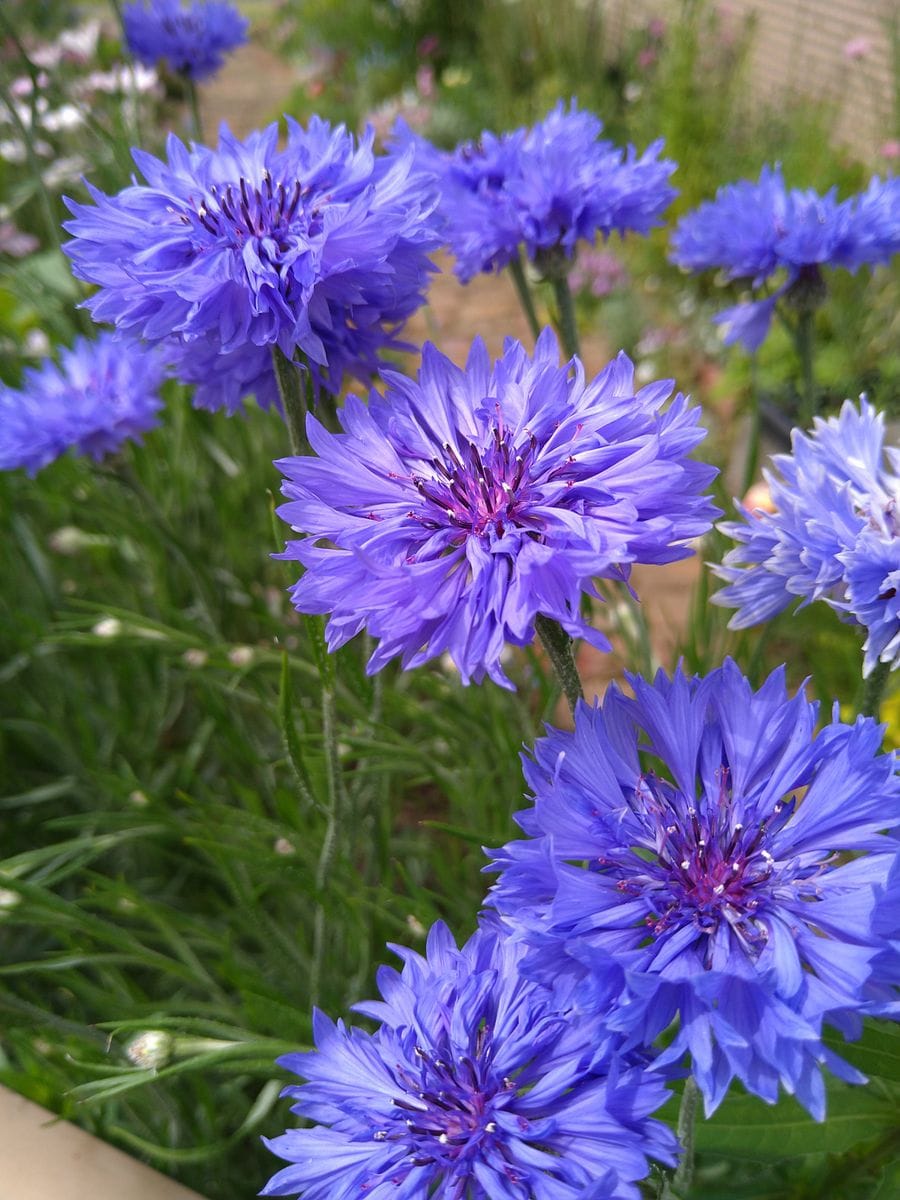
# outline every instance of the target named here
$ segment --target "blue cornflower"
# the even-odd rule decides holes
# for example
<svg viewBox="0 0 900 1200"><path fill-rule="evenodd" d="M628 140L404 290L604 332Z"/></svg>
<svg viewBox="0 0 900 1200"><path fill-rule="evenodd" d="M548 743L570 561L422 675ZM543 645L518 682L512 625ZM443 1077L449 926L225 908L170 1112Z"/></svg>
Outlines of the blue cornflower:
<svg viewBox="0 0 900 1200"><path fill-rule="evenodd" d="M455 271L464 282L481 272L498 270L510 262L524 245L531 260L555 251L571 258L579 241L593 242L599 233L607 238L614 230L623 235L630 230L645 234L660 222L661 214L677 193L668 183L676 163L660 158L663 142L656 141L639 157L632 146L626 152L600 137L602 122L590 112L579 110L573 102L567 110L561 101L543 120L532 127L497 136L485 131L477 144L466 143L447 155L406 133L402 136L417 142L423 163L440 176L442 191L440 212L445 224L445 235L456 260Z"/></svg>
<svg viewBox="0 0 900 1200"><path fill-rule="evenodd" d="M226 55L247 41L248 22L234 6L221 0L192 0L186 7L181 0L138 0L123 7L122 16L125 38L131 55L141 63L153 67L162 60L172 72L181 74L196 82L210 77L222 67Z"/></svg>
<svg viewBox="0 0 900 1200"><path fill-rule="evenodd" d="M91 187L94 206L68 202L75 219L65 225L74 238L66 247L76 274L101 288L85 303L95 318L164 344L179 379L198 385L196 401L201 407L234 409L250 393L265 405L277 395L270 359L276 345L290 358L298 351L308 360L316 384L336 393L346 372L367 380L378 367L380 351L401 346L396 336L401 325L422 302L432 266L427 253L440 243L429 219L436 198L421 170L412 173L413 152L374 156L371 131L358 144L346 130L313 117L306 130L288 118L287 144L279 150L277 124L240 142L223 125L217 150L198 145L189 149L170 135L165 162L137 149L132 153L146 180L110 197Z"/></svg>
<svg viewBox="0 0 900 1200"><path fill-rule="evenodd" d="M48 360L39 368L26 370L20 390L0 385L0 469L25 468L31 476L70 449L98 460L117 450L128 439L140 441L142 434L158 424L156 414L163 405L158 393L165 375L159 356L134 343L120 341L106 331L93 341L78 337L71 349L61 349L58 364Z"/></svg>
<svg viewBox="0 0 900 1200"><path fill-rule="evenodd" d="M887 949L878 914L897 902L897 838L880 832L900 819L900 786L893 755L880 753L882 728L868 717L848 726L835 718L817 733L818 704L787 695L781 667L756 692L731 660L705 678L628 676L634 698L611 686L601 706L578 705L574 732L550 731L524 766L535 804L517 817L529 840L514 841L492 856L501 872L492 901L533 948L524 969L558 984L565 978L579 1006L608 1015L607 1027L626 1036L625 1047L650 1044L678 1017L678 1029L654 1066L667 1067L688 1053L709 1114L718 1106L734 1077L767 1102L776 1102L780 1084L820 1120L826 1109L822 1065L852 1083L863 1080L822 1041L825 1021L851 1031L873 999L868 980ZM865 852L847 861L840 852Z"/></svg>
<svg viewBox="0 0 900 1200"><path fill-rule="evenodd" d="M781 477L764 471L775 512L749 511L740 506L741 521L723 523L720 529L738 543L713 570L729 584L712 597L714 603L738 609L730 621L731 628L745 628L769 619L799 598L801 607L819 598L867 631L864 653L864 675L868 675L879 661L895 667L900 663L900 462L900 451L884 445L884 418L862 398L858 408L847 400L836 418L816 419L812 433L792 432L792 453L772 457Z"/></svg>
<svg viewBox="0 0 900 1200"><path fill-rule="evenodd" d="M459 950L443 923L430 930L425 957L401 947L392 947L404 962L402 973L382 967L377 978L383 1000L356 1005L357 1010L381 1023L374 1035L315 1014L316 1052L285 1055L279 1063L308 1081L285 1091L296 1100L293 1111L315 1124L291 1130L266 1143L291 1165L276 1173L261 1195L301 1195L307 1200L387 1200L487 1200L501 1196L510 1200L637 1200L640 1194L634 1183L649 1173L648 1155L671 1164L675 1145L670 1131L649 1117L666 1098L666 1091L643 1067L612 1061L597 1052L594 1021L573 1021L570 1014L557 1009L550 991L523 979L518 970L519 948L490 928L482 928Z"/></svg>
<svg viewBox="0 0 900 1200"><path fill-rule="evenodd" d="M672 261L690 271L721 269L729 279L746 279L755 290L780 270L787 274L777 290L761 299L729 308L714 319L725 326L725 344L740 341L749 351L757 350L765 338L778 302L784 297L802 308L820 303L823 287L820 267L841 267L851 271L885 263L900 250L900 178L872 179L864 193L838 203L835 188L822 196L812 190L787 189L779 166L763 167L758 183L745 180L719 188L715 200L706 202L680 219L672 235Z"/></svg>
<svg viewBox="0 0 900 1200"><path fill-rule="evenodd" d="M686 457L704 435L695 409L680 394L662 411L673 385L667 380L635 390L632 362L622 353L589 383L579 360L560 366L557 340L548 328L539 338L533 358L511 338L493 369L481 339L475 341L464 371L427 344L418 381L386 371L386 396L373 392L368 407L351 395L340 417L344 433L335 436L310 417L307 434L317 457L291 457L278 463L288 477L280 515L307 538L289 542L283 558L300 560L306 570L291 594L299 611L331 614L326 633L333 650L364 628L381 641L368 665L375 672L396 655L409 668L448 652L465 682L487 676L510 687L499 661L506 642L525 646L533 640L535 616L543 614L604 650L609 641L585 621L579 608L583 593L594 595L594 577L626 579L630 562L664 563L690 555L688 540L705 532L716 510L702 493L716 471Z"/></svg>

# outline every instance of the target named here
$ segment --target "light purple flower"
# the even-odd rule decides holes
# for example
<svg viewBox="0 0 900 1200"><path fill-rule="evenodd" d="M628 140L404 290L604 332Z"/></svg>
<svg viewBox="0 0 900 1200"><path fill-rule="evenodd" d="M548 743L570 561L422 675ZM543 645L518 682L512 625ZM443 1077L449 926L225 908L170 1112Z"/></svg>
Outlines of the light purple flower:
<svg viewBox="0 0 900 1200"><path fill-rule="evenodd" d="M726 326L725 343L739 341L750 351L758 349L768 332L777 301L787 297L801 304L819 303L824 291L821 274L822 267L839 267L852 271L885 263L900 249L900 180L873 178L863 193L838 203L835 188L822 196L810 189L786 188L779 166L763 168L758 182L743 180L720 188L714 200L705 202L679 220L672 237L672 261L689 271L723 270L729 279L747 279L754 290L778 272L785 272L783 281L773 294L720 313L714 320Z"/></svg>
<svg viewBox="0 0 900 1200"><path fill-rule="evenodd" d="M67 201L75 218L65 225L74 238L65 246L77 275L100 288L86 303L93 316L152 342L164 343L167 357L182 381L199 384L198 404L232 411L251 392L265 405L277 395L270 354L276 345L289 359L300 353L307 361L316 385L337 393L347 372L367 381L378 368L382 351L400 346L399 329L421 303L433 265L427 254L440 243L430 219L436 198L432 179L412 170L413 152L375 156L369 131L359 144L346 130L313 117L306 130L288 118L286 145L279 149L277 124L240 142L223 125L217 149L185 145L170 135L165 162L137 149L132 153L147 183L136 183L111 197L91 187L93 206Z"/></svg>
<svg viewBox="0 0 900 1200"><path fill-rule="evenodd" d="M442 197L440 207L448 243L456 259L455 271L465 283L480 272L499 270L524 249L532 260L555 250L572 258L577 243L628 231L645 234L656 225L676 193L668 182L676 164L660 157L663 141L656 141L640 156L631 145L626 151L601 138L602 122L590 112L560 103L536 126L500 135L484 132L478 142L463 144L447 155L403 130L400 139L415 142L422 163L441 178Z"/></svg>
<svg viewBox="0 0 900 1200"><path fill-rule="evenodd" d="M881 754L882 729L868 717L847 726L836 717L817 732L818 705L786 693L783 667L755 690L731 660L704 678L627 676L633 698L612 685L600 706L579 705L573 732L550 730L524 765L534 805L516 817L526 836L493 854L500 877L489 898L514 932L532 948L522 969L571 996L576 1010L602 1014L609 1029L624 1035L626 1047L652 1044L678 1017L678 1025L654 1066L679 1064L687 1053L709 1114L719 1105L734 1078L772 1104L783 1086L818 1119L825 1115L824 1066L851 1082L863 1082L822 1040L825 1023L857 1036L862 1015L881 1002L897 968L883 925L898 902L897 838L883 831L900 821L900 786L893 755Z"/></svg>
<svg viewBox="0 0 900 1200"><path fill-rule="evenodd" d="M166 375L158 355L137 344L120 341L108 332L101 332L95 341L78 338L71 349L61 349L58 364L48 360L41 367L25 370L21 389L0 386L0 470L24 467L31 476L70 449L98 460L118 450L126 440L141 440L141 435L158 424L157 415L163 404L158 392Z"/></svg>
<svg viewBox="0 0 900 1200"><path fill-rule="evenodd" d="M377 978L383 999L357 1005L356 1010L380 1023L374 1034L314 1014L315 1051L284 1056L279 1064L307 1080L285 1090L295 1100L293 1111L310 1123L267 1141L271 1149L288 1162L261 1191L264 1196L300 1195L306 1200L425 1200L497 1200L640 1200L635 1182L648 1175L648 1155L671 1165L675 1146L670 1131L649 1117L667 1096L662 1084L636 1060L616 1061L603 1052L596 1019L577 1020L556 1006L552 992L523 978L518 969L522 948L502 937L496 927L482 927L459 950L446 927L438 922L429 933L425 957L399 946L391 947L403 960L402 973L382 967Z"/></svg>
<svg viewBox="0 0 900 1200"><path fill-rule="evenodd" d="M900 665L900 512L900 450L884 446L884 417L862 398L858 408L847 400L836 418L816 419L812 433L793 432L791 453L772 458L779 475L764 470L775 512L740 510L740 521L722 523L721 530L738 543L713 570L729 584L711 598L716 604L737 609L729 624L733 628L747 628L776 615L797 599L802 607L819 598L866 630L863 674L868 676L878 662Z"/></svg>
<svg viewBox="0 0 900 1200"><path fill-rule="evenodd" d="M372 393L368 407L352 395L339 416L344 432L335 436L310 417L307 434L317 457L287 458L278 464L288 476L280 516L307 537L289 543L282 557L300 561L306 570L291 592L295 607L307 613L329 613L328 644L334 650L364 628L380 642L368 665L375 672L396 655L409 668L448 652L465 682L489 678L511 687L499 661L505 644L528 645L540 613L604 650L608 640L583 619L581 596L595 595L594 578L626 578L632 562L662 563L690 555L689 540L705 532L716 510L703 492L716 471L687 457L704 435L695 409L679 394L664 408L673 388L670 380L635 389L633 364L622 353L590 382L577 358L561 367L556 337L545 329L532 356L511 339L493 367L482 342L476 339L464 371L427 344L417 382L386 371L387 394Z"/></svg>
<svg viewBox="0 0 900 1200"><path fill-rule="evenodd" d="M137 61L149 67L154 67L163 60L171 71L185 76L196 82L209 78L223 66L227 54L247 42L248 22L234 5L221 0L137 0L122 8L123 28L129 51Z"/></svg>

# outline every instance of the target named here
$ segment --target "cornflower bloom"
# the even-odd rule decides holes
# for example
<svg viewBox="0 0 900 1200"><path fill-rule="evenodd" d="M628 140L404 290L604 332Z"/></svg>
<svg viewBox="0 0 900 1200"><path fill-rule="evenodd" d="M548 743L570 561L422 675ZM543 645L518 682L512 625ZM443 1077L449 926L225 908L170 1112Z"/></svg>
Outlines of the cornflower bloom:
<svg viewBox="0 0 900 1200"><path fill-rule="evenodd" d="M415 142L425 165L440 176L442 196L439 210L458 276L465 283L480 272L498 270L515 259L523 245L530 259L539 259L555 251L571 259L580 240L592 243L599 234L608 237L613 231L646 233L660 222L661 215L677 193L667 182L676 164L660 157L663 141L656 141L639 157L632 146L624 151L601 137L602 121L573 103L567 110L561 101L543 120L530 129L522 129L498 136L485 131L477 144L466 143L447 155L403 130L401 137Z"/></svg>
<svg viewBox="0 0 900 1200"><path fill-rule="evenodd" d="M745 180L719 188L715 200L707 201L680 219L672 236L672 261L690 271L721 269L728 279L746 279L754 290L760 288L777 272L786 272L785 279L772 295L724 310L713 319L724 326L726 345L738 340L750 351L757 350L767 335L777 303L783 298L799 311L815 309L824 295L822 267L841 267L854 272L864 265L875 266L887 262L900 248L900 180L873 178L864 192L838 203L835 188L822 196L812 190L787 189L779 165L763 167L758 183Z"/></svg>
<svg viewBox="0 0 900 1200"><path fill-rule="evenodd" d="M281 517L308 537L290 542L281 557L300 561L306 570L291 594L300 612L332 614L325 633L333 650L364 628L380 642L367 667L373 673L396 655L410 668L448 652L465 682L486 676L511 688L499 661L505 644L529 645L540 613L604 650L610 643L580 615L581 594L596 595L594 577L627 578L630 562L663 563L690 555L689 540L705 532L716 511L703 491L716 471L687 457L704 435L697 410L679 393L664 411L673 384L666 380L635 390L632 362L622 353L589 383L579 360L560 366L557 341L549 328L540 335L533 358L512 338L492 368L483 341L476 339L464 371L426 344L418 381L385 371L386 395L372 391L368 407L351 395L339 417L345 433L333 435L310 416L306 431L317 457L286 458L277 464L287 475Z"/></svg>
<svg viewBox="0 0 900 1200"><path fill-rule="evenodd" d="M189 149L170 134L165 162L137 149L133 158L146 179L111 197L90 187L94 206L67 201L74 218L65 227L75 237L66 246L76 275L100 286L86 304L95 318L162 344L178 378L196 386L195 403L203 408L235 410L252 393L264 407L278 399L271 354L276 346L290 359L298 352L306 359L316 385L336 393L346 371L367 381L377 368L382 350L402 346L395 335L422 301L432 265L427 255L440 241L429 220L434 192L422 172L411 173L413 153L374 156L371 131L357 145L351 133L314 117L306 130L288 118L286 147L279 149L276 123L240 142L223 125L216 150L198 144Z"/></svg>
<svg viewBox="0 0 900 1200"><path fill-rule="evenodd" d="M878 915L898 905L897 838L881 832L900 818L900 788L893 755L880 753L882 728L866 717L849 726L836 719L816 733L818 704L787 695L781 667L756 692L731 660L704 678L657 675L653 683L628 675L634 698L611 686L601 706L579 705L574 732L550 731L524 766L535 803L516 818L528 836L492 854L501 873L491 900L533 950L523 965L530 975L567 984L579 1007L606 1015L607 1027L625 1036L625 1048L650 1044L679 1016L676 1034L653 1066L663 1068L689 1055L709 1115L722 1100L733 1078L772 1104L781 1084L818 1119L824 1118L823 1065L852 1083L864 1080L823 1042L824 1022L855 1032L872 999L868 981L888 949ZM865 852L848 860L841 852Z"/></svg>
<svg viewBox="0 0 900 1200"><path fill-rule="evenodd" d="M102 332L94 342L78 337L71 349L61 349L58 364L48 360L40 367L25 370L21 389L0 386L0 469L6 470L24 467L31 476L70 449L98 460L114 452L127 440L141 440L141 435L159 423L156 415L163 405L158 393L166 374L159 356L136 344L117 340L110 332Z"/></svg>
<svg viewBox="0 0 900 1200"><path fill-rule="evenodd" d="M792 453L773 456L779 475L764 470L774 511L738 509L742 520L722 523L721 530L738 543L713 570L729 584L712 597L713 603L737 609L729 624L733 628L744 628L766 621L798 599L800 608L821 598L845 618L866 628L863 673L867 677L879 661L895 668L900 662L900 472L900 450L884 446L884 418L863 398L858 407L846 400L838 416L815 420L812 432L792 431Z"/></svg>
<svg viewBox="0 0 900 1200"><path fill-rule="evenodd" d="M515 1200L626 1200L641 1195L633 1183L649 1173L648 1155L671 1164L675 1143L670 1131L649 1116L667 1097L661 1083L639 1065L614 1061L596 1048L596 1023L557 1009L550 991L524 979L518 971L519 948L490 928L482 928L459 950L443 923L429 932L425 957L401 947L391 947L403 960L402 973L383 967L377 977L383 1000L356 1005L357 1010L381 1023L374 1034L333 1022L317 1011L313 1019L317 1051L287 1055L278 1062L308 1082L284 1089L296 1101L292 1111L316 1123L311 1127L291 1130L267 1142L273 1151L291 1164L274 1175L261 1195L301 1195L308 1200L350 1200L357 1197L451 1200L480 1200L500 1196Z"/></svg>
<svg viewBox="0 0 900 1200"><path fill-rule="evenodd" d="M137 0L123 7L122 18L125 37L131 55L140 63L152 68L163 60L171 71L196 82L209 78L223 66L227 54L246 43L248 22L234 5L218 0L192 0L187 6L180 0Z"/></svg>

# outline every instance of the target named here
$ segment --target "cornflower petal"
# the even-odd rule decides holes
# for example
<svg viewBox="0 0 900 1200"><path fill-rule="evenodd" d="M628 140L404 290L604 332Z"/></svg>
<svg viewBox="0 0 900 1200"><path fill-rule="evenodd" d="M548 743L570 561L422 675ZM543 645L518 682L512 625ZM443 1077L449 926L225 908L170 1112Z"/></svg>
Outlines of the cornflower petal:
<svg viewBox="0 0 900 1200"><path fill-rule="evenodd" d="M802 605L821 598L849 621L865 627L863 675L869 675L879 661L895 668L900 662L900 521L897 510L900 485L897 451L884 445L884 418L862 397L857 407L847 400L836 418L817 418L812 432L793 431L791 454L774 456L773 463L780 475L765 471L775 512L749 512L739 506L741 521L723 523L720 529L738 543L712 570L728 584L712 597L713 603L737 609L729 625L742 629L775 615L797 598Z"/></svg>
<svg viewBox="0 0 900 1200"><path fill-rule="evenodd" d="M758 182L743 180L720 188L714 198L681 218L672 233L671 261L689 271L722 270L729 279L746 279L754 289L781 270L787 274L786 282L771 296L725 310L713 319L725 327L725 343L739 341L751 352L759 348L767 334L776 302L796 290L820 286L820 267L840 267L854 272L864 265L875 266L888 262L900 249L900 176L883 181L875 177L863 193L838 202L834 188L822 197L812 190L790 189L784 183L780 165L763 167Z"/></svg>
<svg viewBox="0 0 900 1200"><path fill-rule="evenodd" d="M288 120L286 145L279 149L277 124L238 141L223 123L217 148L184 145L171 134L164 159L133 151L147 184L135 183L112 197L89 187L93 205L66 201L74 218L64 226L74 238L65 245L77 276L100 286L86 304L94 317L164 346L167 359L181 381L197 386L196 405L235 412L250 394L264 407L279 402L271 355L276 346L289 358L305 357L316 387L337 393L346 372L368 382L378 369L383 350L406 347L398 336L405 321L422 302L433 265L427 255L441 243L431 216L436 200L434 181L413 168L413 152L375 156L370 130L358 142L346 130L313 117L306 129Z"/></svg>
<svg viewBox="0 0 900 1200"><path fill-rule="evenodd" d="M184 75L196 82L209 78L223 66L226 55L247 41L248 22L234 6L221 0L191 0L186 4L179 0L138 0L122 7L122 19L125 38L131 55L140 63L152 67L162 60L171 71Z"/></svg>
<svg viewBox="0 0 900 1200"><path fill-rule="evenodd" d="M824 1046L824 1023L851 1030L866 1011L896 1012L897 957L895 915L900 885L897 837L889 832L900 816L900 785L893 755L880 753L881 729L868 717L847 726L837 718L816 733L818 705L786 693L783 669L754 690L731 660L706 677L628 677L633 698L612 685L600 706L578 705L574 732L551 730L525 764L534 806L516 818L528 836L491 853L500 876L488 897L517 938L529 947L522 969L571 998L576 1010L595 1014L632 1049L651 1044L678 1016L677 1032L653 1065L661 1070L689 1056L709 1114L719 1105L734 1077L770 1103L781 1087L794 1094L818 1120L824 1116L823 1066L859 1083L863 1078ZM847 861L841 851L867 852Z"/></svg>
<svg viewBox="0 0 900 1200"><path fill-rule="evenodd" d="M159 355L132 341L122 340L104 331L93 341L78 337L71 349L60 349L58 364L48 359L42 366L25 370L21 388L15 389L0 385L0 471L24 467L31 476L70 449L99 461L118 450L128 439L140 442L142 435L158 424L157 412L163 407L159 392L166 374Z"/></svg>
<svg viewBox="0 0 900 1200"><path fill-rule="evenodd" d="M600 136L603 124L594 114L579 109L573 100L568 109L561 101L535 126L497 136L485 131L477 144L466 143L445 154L402 127L394 132L400 144L414 144L422 167L440 176L442 197L439 210L458 276L466 283L478 273L498 270L512 261L523 245L530 258L558 248L572 258L578 242L593 242L599 234L606 238L613 232L646 234L660 223L661 215L678 193L668 183L676 163L661 157L663 141L656 141L639 156L631 145L624 151Z"/></svg>
<svg viewBox="0 0 900 1200"><path fill-rule="evenodd" d="M632 364L624 355L590 382L578 361L560 366L556 337L545 329L531 357L512 339L491 369L483 343L476 341L464 371L426 344L417 382L386 372L386 395L372 393L368 409L352 396L340 416L343 432L333 435L310 416L307 435L317 456L280 460L287 500L278 513L306 538L288 543L282 558L301 561L307 570L291 591L299 611L331 614L326 631L329 647L336 649L362 628L381 641L368 665L373 672L395 655L412 667L448 652L465 682L489 678L511 687L499 661L505 644L529 645L540 612L604 650L609 644L580 614L581 595L596 595L594 578L626 579L631 562L668 562L692 553L687 541L705 531L715 510L703 492L715 470L686 458L703 436L697 415L679 396L661 413L671 383L635 389Z"/></svg>
<svg viewBox="0 0 900 1200"><path fill-rule="evenodd" d="M522 948L504 936L498 921L489 919L460 949L440 922L430 931L424 956L398 946L403 971L384 970L378 974L383 999L355 1006L381 1024L373 1034L333 1023L318 1013L314 1027L316 1051L283 1057L279 1063L306 1081L286 1088L295 1112L315 1124L290 1131L266 1143L290 1164L271 1179L261 1194L312 1197L394 1197L485 1200L500 1196L523 1200L597 1200L601 1197L639 1200L636 1182L648 1174L650 1156L671 1165L675 1143L670 1131L650 1116L668 1098L660 1074L648 1072L644 1055L617 1056L594 1018L581 1018L559 1005L553 991L525 978L519 971Z"/></svg>

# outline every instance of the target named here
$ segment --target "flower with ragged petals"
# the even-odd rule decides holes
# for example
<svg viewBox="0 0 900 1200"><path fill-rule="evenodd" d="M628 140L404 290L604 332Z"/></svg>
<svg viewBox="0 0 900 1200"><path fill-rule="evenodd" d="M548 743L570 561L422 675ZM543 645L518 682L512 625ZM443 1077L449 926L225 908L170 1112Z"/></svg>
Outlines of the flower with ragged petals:
<svg viewBox="0 0 900 1200"><path fill-rule="evenodd" d="M141 435L158 424L157 414L163 405L158 392L166 375L158 355L137 344L121 341L106 331L93 341L78 337L71 349L61 349L58 364L49 360L40 367L25 370L20 389L0 386L0 469L25 468L31 476L70 449L99 460L118 450L126 440L141 440Z"/></svg>
<svg viewBox="0 0 900 1200"><path fill-rule="evenodd" d="M247 42L248 21L235 6L222 0L191 0L186 4L181 0L137 0L123 7L122 19L125 38L131 55L140 63L152 68L162 60L172 72L183 75L196 82L209 78L223 66L226 55Z"/></svg>
<svg viewBox="0 0 900 1200"><path fill-rule="evenodd" d="M721 311L714 319L725 327L724 343L741 342L748 350L756 350L764 341L777 305L782 298L800 308L816 307L824 291L821 274L822 267L839 267L852 271L885 263L900 250L900 179L872 179L864 192L839 203L834 188L823 196L810 189L786 188L779 165L763 167L758 182L743 180L720 188L714 200L705 202L679 220L672 237L672 261L689 271L722 270L729 279L746 279L755 290L780 271L785 279L771 295Z"/></svg>
<svg viewBox="0 0 900 1200"><path fill-rule="evenodd" d="M164 346L178 377L199 386L196 401L201 407L234 409L250 393L265 404L277 395L271 358L275 346L290 359L299 353L307 362L317 385L336 393L346 372L366 380L378 369L382 350L401 346L396 334L422 301L433 266L427 255L440 241L429 221L435 198L427 176L412 169L413 152L375 156L370 131L358 144L349 132L313 117L306 130L288 118L286 145L279 149L277 124L240 142L223 125L217 150L196 144L190 149L170 135L165 162L137 149L133 156L146 181L110 197L92 188L93 206L68 202L74 218L65 225L74 238L65 246L77 275L100 287L86 303L94 317Z"/></svg>
<svg viewBox="0 0 900 1200"><path fill-rule="evenodd" d="M405 131L401 136L416 143L423 163L440 176L442 195L439 211L445 226L445 235L456 260L455 271L465 283L480 272L497 270L508 264L524 247L531 260L556 250L571 258L578 242L630 231L646 234L656 225L676 193L668 182L676 163L661 158L662 141L655 142L640 156L632 146L624 150L601 138L602 122L590 112L579 110L573 101L568 109L560 102L543 120L532 127L500 135L484 132L477 143L466 143L446 155Z"/></svg>
<svg viewBox="0 0 900 1200"><path fill-rule="evenodd" d="M604 650L609 641L586 622L581 612L582 595L594 595L594 577L626 579L631 562L663 563L690 555L688 541L706 531L715 510L703 491L716 471L687 457L704 435L695 409L679 393L666 409L671 380L636 389L632 364L622 353L590 382L577 358L561 366L556 338L549 329L542 333L532 357L512 338L493 367L479 338L462 370L427 344L417 382L386 371L387 394L372 393L368 407L352 395L340 415L344 433L333 435L310 416L307 432L316 457L287 458L278 463L287 476L280 516L306 537L289 543L282 557L300 561L306 570L291 594L299 611L331 614L325 634L333 650L364 628L380 642L368 665L375 672L396 655L410 668L448 652L465 682L489 678L510 687L500 662L505 643L528 645L534 637L536 616L543 614Z"/></svg>
<svg viewBox="0 0 900 1200"><path fill-rule="evenodd" d="M792 431L792 453L772 457L779 475L764 470L774 511L739 509L742 520L722 523L721 530L738 543L713 570L729 584L712 597L713 603L737 609L729 626L743 629L769 619L798 599L801 607L819 598L867 631L863 671L867 676L879 661L897 667L900 655L900 450L884 446L884 418L863 398L857 407L847 400L836 418L816 418L813 432Z"/></svg>
<svg viewBox="0 0 900 1200"><path fill-rule="evenodd" d="M308 1200L355 1200L362 1196L446 1200L485 1200L500 1196L513 1200L639 1200L635 1182L649 1173L648 1155L671 1164L675 1145L671 1132L649 1117L667 1097L664 1088L640 1065L612 1061L597 1048L595 1020L576 1020L556 1007L552 992L522 978L517 967L522 950L486 926L458 949L447 928L438 922L430 931L425 955L392 946L405 962L401 973L382 967L377 978L383 1000L356 1005L357 1010L381 1023L373 1035L315 1013L316 1051L287 1055L278 1062L307 1081L285 1090L295 1101L293 1112L313 1122L311 1127L290 1130L266 1143L289 1164L270 1180L261 1195L299 1195Z"/></svg>
<svg viewBox="0 0 900 1200"><path fill-rule="evenodd" d="M820 1120L825 1112L823 1065L853 1083L863 1080L823 1042L824 1023L851 1029L872 1002L869 979L884 983L881 959L887 948L879 917L896 903L898 841L884 830L900 820L900 786L893 755L881 753L881 728L869 717L845 725L836 718L817 733L818 704L787 694L781 667L756 691L730 660L704 678L628 676L633 698L612 686L600 706L578 705L574 732L550 731L524 766L534 805L516 818L528 837L492 854L501 873L490 899L532 949L524 965L529 974L567 985L578 1006L605 1015L608 1028L625 1036L626 1046L649 1045L677 1018L678 1029L654 1065L664 1067L690 1054L692 1071L712 1113L736 1076L748 1090L774 1104L781 1085Z"/></svg>

